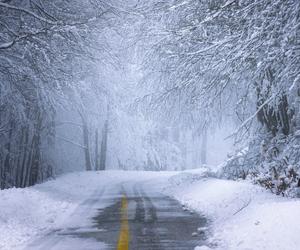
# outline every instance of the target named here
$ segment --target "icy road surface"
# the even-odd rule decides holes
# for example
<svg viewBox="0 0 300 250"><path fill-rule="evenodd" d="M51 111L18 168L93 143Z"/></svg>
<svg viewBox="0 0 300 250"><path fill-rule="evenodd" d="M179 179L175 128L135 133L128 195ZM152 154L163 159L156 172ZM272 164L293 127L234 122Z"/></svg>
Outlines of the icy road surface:
<svg viewBox="0 0 300 250"><path fill-rule="evenodd" d="M104 249L161 250L165 249L190 250L202 244L204 240L204 234L197 232L197 228L206 226L206 219L193 212L186 209L177 201L164 195L152 188L141 183L132 181L128 181L101 189L96 192L79 206L65 223L58 230L53 231L30 244L27 248L29 250L72 250L95 250Z"/></svg>

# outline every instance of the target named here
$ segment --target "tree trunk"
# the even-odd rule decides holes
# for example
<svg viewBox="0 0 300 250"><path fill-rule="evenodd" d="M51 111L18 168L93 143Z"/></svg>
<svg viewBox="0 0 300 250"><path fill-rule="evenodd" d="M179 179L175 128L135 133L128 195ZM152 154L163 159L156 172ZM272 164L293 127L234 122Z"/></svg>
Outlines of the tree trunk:
<svg viewBox="0 0 300 250"><path fill-rule="evenodd" d="M18 152L18 157L17 164L16 169L17 167L16 178L16 187L21 187L22 179L22 160L25 154L25 150L26 150L25 146L26 138L26 127L23 127L21 131L21 136Z"/></svg>
<svg viewBox="0 0 300 250"><path fill-rule="evenodd" d="M88 127L85 121L83 121L83 133L84 147L85 157L86 169L87 171L91 171L92 169L92 167L90 155L89 136L89 134Z"/></svg>
<svg viewBox="0 0 300 250"><path fill-rule="evenodd" d="M87 171L91 171L92 169L91 156L90 152L89 137L89 133L87 121L83 113L79 109L78 112L80 116L82 121L83 137L84 148L85 162L86 169Z"/></svg>
<svg viewBox="0 0 300 250"><path fill-rule="evenodd" d="M12 184L13 176L11 176L12 172L11 163L11 153L12 141L13 125L14 125L12 120L10 123L10 125L8 141L5 147L5 148L7 152L4 163L4 179L5 183L4 184L4 188L8 188L12 187L13 183Z"/></svg>
<svg viewBox="0 0 300 250"><path fill-rule="evenodd" d="M100 170L105 170L106 168L106 161L107 147L108 131L108 120L106 120L104 126L102 133L102 141L101 145L100 162Z"/></svg>
<svg viewBox="0 0 300 250"><path fill-rule="evenodd" d="M26 165L25 166L25 179L23 183L22 187L25 187L29 185L29 182L31 170L32 162L34 151L34 135L32 136L31 145L29 151L30 151L29 154Z"/></svg>
<svg viewBox="0 0 300 250"><path fill-rule="evenodd" d="M41 144L41 140L42 120L42 115L39 113L38 112L37 123L35 129L34 143L33 145L34 149L34 153L32 163L30 177L29 184L30 186L36 184L39 179L39 174L41 171L40 161L41 155L41 150L40 148Z"/></svg>
<svg viewBox="0 0 300 250"><path fill-rule="evenodd" d="M99 170L100 169L99 162L99 136L98 129L96 129L95 138L95 170Z"/></svg>
<svg viewBox="0 0 300 250"><path fill-rule="evenodd" d="M201 165L206 165L207 163L207 135L208 137L207 132L207 128L205 127L204 126L202 135L201 150Z"/></svg>
<svg viewBox="0 0 300 250"><path fill-rule="evenodd" d="M26 165L28 153L29 139L29 128L27 127L26 126L25 133L24 137L25 135L23 150L23 156L21 168L20 179L19 187L23 187L25 186L26 172Z"/></svg>

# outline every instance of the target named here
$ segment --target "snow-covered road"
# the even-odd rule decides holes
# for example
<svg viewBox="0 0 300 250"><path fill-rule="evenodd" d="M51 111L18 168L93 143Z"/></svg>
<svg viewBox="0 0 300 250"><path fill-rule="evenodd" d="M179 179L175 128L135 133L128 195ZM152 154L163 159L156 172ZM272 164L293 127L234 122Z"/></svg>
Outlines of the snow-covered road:
<svg viewBox="0 0 300 250"><path fill-rule="evenodd" d="M231 181L214 178L204 169L200 170L179 172L134 172L124 171L86 172L67 174L51 181L25 189L11 189L0 191L0 250L40 249L73 250L114 249L121 245L128 244L129 249L193 249L197 245L195 249L242 250L282 250L298 250L300 245L300 200L278 197L261 188L244 181Z"/></svg>
<svg viewBox="0 0 300 250"><path fill-rule="evenodd" d="M122 250L129 249L155 249L159 250L166 249L188 250L192 249L201 244L205 234L196 233L198 228L206 226L206 219L196 214L183 208L179 202L159 192L154 191L150 186L144 187L143 182L139 181L130 181L116 184L112 186L101 188L82 203L60 227L50 232L28 245L26 249L31 250L72 250L76 249L81 250L116 249ZM124 233L124 237L121 237L122 230L121 229L124 222L121 218L122 206L122 199L126 202L126 222L129 227Z"/></svg>

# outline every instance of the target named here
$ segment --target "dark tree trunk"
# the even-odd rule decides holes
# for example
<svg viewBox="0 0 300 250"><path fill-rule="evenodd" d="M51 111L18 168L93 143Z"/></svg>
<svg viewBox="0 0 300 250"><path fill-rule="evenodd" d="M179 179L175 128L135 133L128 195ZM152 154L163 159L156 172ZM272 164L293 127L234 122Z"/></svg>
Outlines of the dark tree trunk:
<svg viewBox="0 0 300 250"><path fill-rule="evenodd" d="M20 187L21 186L22 178L22 157L24 156L26 148L24 148L25 140L25 127L23 127L21 131L21 137L18 152L18 159L16 165L17 170L16 175L16 187Z"/></svg>
<svg viewBox="0 0 300 250"><path fill-rule="evenodd" d="M92 169L91 158L90 153L89 138L89 134L88 127L85 121L84 120L83 129L83 133L84 147L85 157L86 169L87 171L91 171Z"/></svg>
<svg viewBox="0 0 300 250"><path fill-rule="evenodd" d="M20 179L19 187L23 187L25 186L26 176L26 165L28 153L29 143L29 128L27 127L26 126L25 130L23 150L22 154L23 156L21 168Z"/></svg>
<svg viewBox="0 0 300 250"><path fill-rule="evenodd" d="M101 145L100 162L100 170L105 170L106 168L106 162L107 148L108 132L108 120L106 120L104 126L102 133L102 141Z"/></svg>
<svg viewBox="0 0 300 250"><path fill-rule="evenodd" d="M10 127L9 132L8 139L7 143L5 147L6 151L6 154L4 164L4 179L5 183L4 184L4 188L7 188L12 187L13 183L12 184L13 176L11 176L12 172L11 163L11 152L12 136L14 123L12 120L10 123Z"/></svg>
<svg viewBox="0 0 300 250"><path fill-rule="evenodd" d="M89 131L87 121L84 115L81 111L78 111L82 121L83 139L84 146L84 150L85 162L86 169L87 171L91 171L92 169L91 157L90 150L89 135Z"/></svg>
<svg viewBox="0 0 300 250"><path fill-rule="evenodd" d="M289 106L288 99L286 93L280 93L278 97L274 97L278 99L277 106L270 104L265 104L263 108L257 113L257 118L260 123L266 127L267 131L271 132L273 136L276 136L278 132L282 132L284 135L288 135L290 132L290 127L292 119L291 114L289 114ZM256 83L257 103L257 108L260 108L272 95L274 91L275 82L274 75L273 71L269 68L266 72L263 78L261 83ZM267 84L263 79L267 80Z"/></svg>
<svg viewBox="0 0 300 250"><path fill-rule="evenodd" d="M95 170L99 170L100 169L99 160L99 136L98 129L96 129L95 136Z"/></svg>

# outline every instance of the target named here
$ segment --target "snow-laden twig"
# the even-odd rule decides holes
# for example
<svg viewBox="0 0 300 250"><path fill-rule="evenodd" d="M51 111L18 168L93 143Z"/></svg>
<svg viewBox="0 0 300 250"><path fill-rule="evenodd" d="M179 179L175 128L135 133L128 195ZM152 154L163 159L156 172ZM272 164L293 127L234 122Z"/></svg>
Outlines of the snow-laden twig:
<svg viewBox="0 0 300 250"><path fill-rule="evenodd" d="M73 122L69 121L60 121L62 122L58 122L57 121L56 126L67 125L73 125L79 127L83 127L83 124Z"/></svg>
<svg viewBox="0 0 300 250"><path fill-rule="evenodd" d="M268 104L281 92L282 92L282 87L280 90L275 93L269 98L259 107L257 109L255 113L254 113L239 126L236 131L224 139L232 138L230 137L235 137L243 128L247 126L247 124L251 122L264 107ZM291 92L293 90L294 86L296 83L298 76L297 77L293 83L288 89Z"/></svg>
<svg viewBox="0 0 300 250"><path fill-rule="evenodd" d="M0 2L0 7L6 8L18 11L20 11L32 16L37 19L43 22L54 25L55 24L57 24L57 22L54 22L41 16L40 16L33 12L24 8L20 7L19 7L12 5L6 3Z"/></svg>
<svg viewBox="0 0 300 250"><path fill-rule="evenodd" d="M251 197L244 205L233 214L233 216L237 214L247 207L248 207L252 200Z"/></svg>
<svg viewBox="0 0 300 250"><path fill-rule="evenodd" d="M257 109L255 113L254 113L241 124L236 131L224 139L227 139L235 136L249 123L253 120L262 109L274 99L277 95L277 93L274 94L268 99Z"/></svg>
<svg viewBox="0 0 300 250"><path fill-rule="evenodd" d="M64 137L60 136L57 135L56 138L59 139L60 139L64 141L74 145L75 146L77 146L81 148L86 149L86 146L84 146L78 143L72 141Z"/></svg>
<svg viewBox="0 0 300 250"><path fill-rule="evenodd" d="M39 30L35 32L31 33L27 33L23 35L21 35L15 38L11 41L0 44L0 50L5 49L7 49L11 47L16 43L26 39L32 37L39 35L43 33L46 33L47 31L46 29L43 29Z"/></svg>

